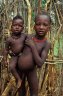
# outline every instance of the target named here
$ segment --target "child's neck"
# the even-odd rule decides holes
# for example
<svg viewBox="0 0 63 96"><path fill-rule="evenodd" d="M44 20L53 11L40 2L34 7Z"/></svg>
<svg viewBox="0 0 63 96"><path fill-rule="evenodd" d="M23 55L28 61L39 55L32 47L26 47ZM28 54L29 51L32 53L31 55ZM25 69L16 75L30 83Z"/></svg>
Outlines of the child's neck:
<svg viewBox="0 0 63 96"><path fill-rule="evenodd" d="M35 39L36 38L40 40L42 40L46 37L45 36L41 36L35 35Z"/></svg>
<svg viewBox="0 0 63 96"><path fill-rule="evenodd" d="M41 36L41 38L34 36L36 37L31 38L36 42L40 42L38 43L46 41L48 39L44 37L43 39Z"/></svg>
<svg viewBox="0 0 63 96"><path fill-rule="evenodd" d="M15 39L17 39L21 37L21 34L15 35L17 34L12 34L11 36Z"/></svg>

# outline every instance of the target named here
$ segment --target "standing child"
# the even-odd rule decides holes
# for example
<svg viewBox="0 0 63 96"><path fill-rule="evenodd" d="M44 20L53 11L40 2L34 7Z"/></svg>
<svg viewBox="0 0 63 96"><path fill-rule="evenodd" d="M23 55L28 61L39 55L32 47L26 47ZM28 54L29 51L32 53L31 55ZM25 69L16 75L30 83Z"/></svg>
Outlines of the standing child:
<svg viewBox="0 0 63 96"><path fill-rule="evenodd" d="M10 66L10 69L15 78L16 78L17 82L17 88L18 86L18 89L21 84L21 80L19 75L16 69L17 62L19 57L19 54L20 56L23 48L24 42L26 38L26 36L23 32L24 25L24 21L22 17L18 15L14 17L12 21L11 29L11 33L12 32L10 37L8 38L7 38L5 47L4 52L4 61L6 65L7 63L7 57L9 53L11 57L11 58L9 66Z"/></svg>
<svg viewBox="0 0 63 96"><path fill-rule="evenodd" d="M35 26L34 24L35 35L31 36L28 37L25 41L25 46L24 48L21 56L19 56L18 63L18 67L20 71L20 73L24 73L24 77L22 81L23 81L22 84L21 88L19 90L19 96L26 96L25 80L26 76L27 78L27 79L29 86L30 92L30 96L38 96L38 81L36 69L35 65L36 66L40 68L41 68L41 67L44 63L47 57L48 53L49 50L51 45L50 43L45 36L46 36L47 32L50 30L51 20L49 16L46 12L42 12L42 14L38 14L35 18Z"/></svg>

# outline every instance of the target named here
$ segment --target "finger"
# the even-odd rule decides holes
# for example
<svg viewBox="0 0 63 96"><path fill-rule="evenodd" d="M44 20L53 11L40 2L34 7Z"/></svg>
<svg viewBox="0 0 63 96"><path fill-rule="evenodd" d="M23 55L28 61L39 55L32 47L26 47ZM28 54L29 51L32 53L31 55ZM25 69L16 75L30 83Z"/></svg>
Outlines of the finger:
<svg viewBox="0 0 63 96"><path fill-rule="evenodd" d="M25 43L28 43L28 41L25 41Z"/></svg>
<svg viewBox="0 0 63 96"><path fill-rule="evenodd" d="M30 40L28 39L24 40L27 42Z"/></svg>

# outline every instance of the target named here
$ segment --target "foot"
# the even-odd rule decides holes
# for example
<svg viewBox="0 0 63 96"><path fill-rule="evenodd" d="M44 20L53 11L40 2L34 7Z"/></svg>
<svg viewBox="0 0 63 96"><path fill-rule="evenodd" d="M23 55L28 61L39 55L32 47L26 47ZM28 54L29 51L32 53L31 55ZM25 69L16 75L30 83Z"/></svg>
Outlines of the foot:
<svg viewBox="0 0 63 96"><path fill-rule="evenodd" d="M21 86L22 80L18 80L17 84L17 88L20 88Z"/></svg>

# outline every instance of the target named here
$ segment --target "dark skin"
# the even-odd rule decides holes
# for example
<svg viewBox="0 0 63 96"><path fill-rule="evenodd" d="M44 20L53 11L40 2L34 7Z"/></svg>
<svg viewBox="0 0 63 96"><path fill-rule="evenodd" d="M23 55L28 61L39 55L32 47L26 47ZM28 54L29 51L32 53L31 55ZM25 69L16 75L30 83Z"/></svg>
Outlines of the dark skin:
<svg viewBox="0 0 63 96"><path fill-rule="evenodd" d="M7 38L6 42L6 46L4 50L4 63L7 64L7 57L9 53L11 57L11 59L9 65L12 75L13 74L17 81L17 87L19 88L21 85L21 79L16 69L17 62L20 54L22 51L24 44L24 43L26 36L24 33L22 33L24 27L24 23L22 19L18 18L16 20L15 18L12 22L11 28L11 32L12 32L10 37L8 38Z"/></svg>
<svg viewBox="0 0 63 96"><path fill-rule="evenodd" d="M26 96L26 94L23 94L26 92L25 87L25 77L27 77L28 82L30 90L30 96L38 96L38 82L36 70L35 66L38 66L36 67L41 68L45 61L47 57L49 49L50 49L50 44L51 46L50 41L49 43L47 39L45 39L45 37L47 33L50 29L50 21L47 15L45 15L41 14L43 15L38 15L38 16L35 20L34 31L35 29L36 34L34 36L30 36L26 39L25 43L25 47L24 47L22 55L19 57L18 63L19 71L20 69L23 73L24 71L24 76L23 80L22 85L19 91L19 96Z"/></svg>

